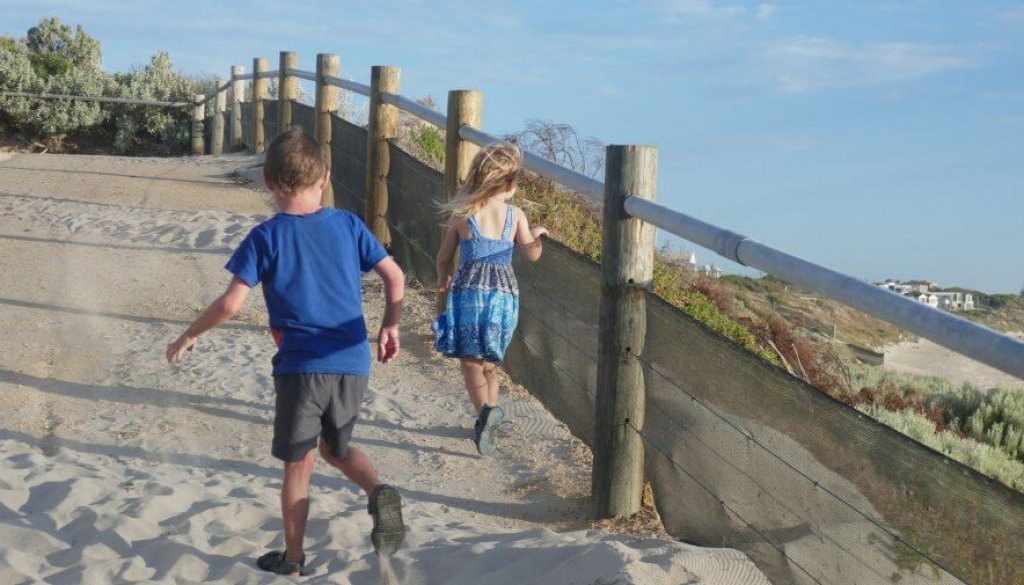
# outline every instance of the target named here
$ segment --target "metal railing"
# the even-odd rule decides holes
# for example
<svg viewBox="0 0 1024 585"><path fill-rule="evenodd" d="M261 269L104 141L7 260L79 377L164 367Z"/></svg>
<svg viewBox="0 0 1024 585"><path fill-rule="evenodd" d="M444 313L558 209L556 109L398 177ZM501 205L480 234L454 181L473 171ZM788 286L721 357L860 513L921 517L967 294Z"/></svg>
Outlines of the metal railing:
<svg viewBox="0 0 1024 585"><path fill-rule="evenodd" d="M80 96L59 94L39 93L17 92L0 92L0 96L45 99L63 99L75 101L137 105L159 107L190 107L196 104L190 101L168 101L146 100L105 96Z"/></svg>
<svg viewBox="0 0 1024 585"><path fill-rule="evenodd" d="M743 265L752 267L831 298L919 335L948 348L1024 380L1024 343L1013 338L963 318L889 291L762 244L745 236L704 222L653 202L635 197L628 197L624 202L625 211L631 216L645 221Z"/></svg>

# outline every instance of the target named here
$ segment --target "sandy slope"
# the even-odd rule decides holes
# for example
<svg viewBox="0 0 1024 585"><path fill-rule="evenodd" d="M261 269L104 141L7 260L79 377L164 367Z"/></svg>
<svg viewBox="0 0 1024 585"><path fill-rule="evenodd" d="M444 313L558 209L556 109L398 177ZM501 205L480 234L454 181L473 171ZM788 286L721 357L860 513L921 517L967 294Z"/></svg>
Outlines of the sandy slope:
<svg viewBox="0 0 1024 585"><path fill-rule="evenodd" d="M996 387L1024 389L1024 381L1018 378L948 349L926 339L921 338L915 341L905 341L885 347L885 368L900 372L945 378L957 384L970 383L984 390ZM1024 340L1024 334L1018 333L1013 335Z"/></svg>
<svg viewBox="0 0 1024 585"><path fill-rule="evenodd" d="M271 212L263 195L237 179L252 171L256 159L238 156L170 160L22 155L0 160L0 396L6 405L0 424L0 583L269 583L290 581L257 571L251 560L268 547L281 545L278 503L280 466L269 454L272 408L269 360L273 350L258 294L235 322L204 338L185 366L168 367L161 350L228 281L221 265L249 227ZM413 291L404 329L405 353L396 365L375 368L355 439L378 464L384 478L402 487L410 533L407 547L395 559L395 573L403 583L764 583L745 556L725 549L701 549L666 540L642 539L587 530L588 452L526 392L512 388L505 402L512 419L499 457L480 459L468 439L472 418L453 364L436 357L428 347L431 294ZM332 469L320 467L314 479L312 516L306 541L315 583L379 583L381 578L367 538L370 523L362 496ZM366 309L371 324L378 319L383 297L377 279L365 280Z"/></svg>

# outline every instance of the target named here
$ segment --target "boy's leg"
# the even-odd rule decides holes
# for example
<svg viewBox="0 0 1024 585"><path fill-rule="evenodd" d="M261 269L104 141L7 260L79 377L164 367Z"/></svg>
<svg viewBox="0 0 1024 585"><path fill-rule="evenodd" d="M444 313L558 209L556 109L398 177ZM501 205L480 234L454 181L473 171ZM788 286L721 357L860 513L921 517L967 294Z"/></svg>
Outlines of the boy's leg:
<svg viewBox="0 0 1024 585"><path fill-rule="evenodd" d="M320 418L324 403L322 383L316 374L300 374L296 375L274 375L276 397L272 454L284 462L284 480L282 486L281 501L286 551L273 551L259 558L258 565L265 570L276 572L289 569L281 566L285 563L296 563L300 570L304 559L303 550L303 538L309 510L309 484L315 461L315 446L321 431Z"/></svg>
<svg viewBox="0 0 1024 585"><path fill-rule="evenodd" d="M323 429L320 446L321 455L365 491L369 497L368 510L374 521L371 538L375 551L382 555L389 555L395 552L404 541L405 527L402 520L401 499L396 488L380 483L376 472L368 457L360 450L349 444L367 386L368 380L367 376L339 375L336 380L329 407L323 418Z"/></svg>
<svg viewBox="0 0 1024 585"><path fill-rule="evenodd" d="M380 483L379 477L370 460L363 452L354 446L349 445L346 457L342 458L335 456L331 451L331 446L325 441L320 442L320 453L324 460L344 474L347 478L355 483L369 496Z"/></svg>
<svg viewBox="0 0 1024 585"><path fill-rule="evenodd" d="M465 384L466 389L476 412L479 415L483 408L484 404L487 404L490 397L488 382L484 372L484 360L468 358L460 358L461 369Z"/></svg>
<svg viewBox="0 0 1024 585"><path fill-rule="evenodd" d="M315 454L311 449L302 460L284 463L284 479L281 495L281 499L286 549L285 554L285 562L300 563L304 560L303 547L304 533L308 517L309 505L309 485L315 462Z"/></svg>

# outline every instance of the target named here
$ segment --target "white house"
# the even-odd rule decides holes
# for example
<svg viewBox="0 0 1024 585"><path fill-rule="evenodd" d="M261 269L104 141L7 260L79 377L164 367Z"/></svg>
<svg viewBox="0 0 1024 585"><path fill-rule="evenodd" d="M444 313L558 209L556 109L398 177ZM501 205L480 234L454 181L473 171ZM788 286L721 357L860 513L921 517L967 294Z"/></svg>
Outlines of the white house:
<svg viewBox="0 0 1024 585"><path fill-rule="evenodd" d="M938 286L934 283L922 280L905 282L887 280L875 285L892 292L915 299L930 306L951 311L970 311L975 309L973 294L964 292L948 292L932 291Z"/></svg>

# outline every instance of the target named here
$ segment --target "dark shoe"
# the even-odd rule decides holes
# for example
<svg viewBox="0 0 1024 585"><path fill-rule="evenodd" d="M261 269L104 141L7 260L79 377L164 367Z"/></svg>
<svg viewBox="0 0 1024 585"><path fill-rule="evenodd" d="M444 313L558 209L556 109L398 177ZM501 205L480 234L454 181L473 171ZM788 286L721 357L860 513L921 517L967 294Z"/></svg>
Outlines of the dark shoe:
<svg viewBox="0 0 1024 585"><path fill-rule="evenodd" d="M302 561L297 563L285 561L285 551L273 551L260 556L257 560L257 566L263 570L282 575L303 574L305 559L304 554Z"/></svg>
<svg viewBox="0 0 1024 585"><path fill-rule="evenodd" d="M377 487L369 497L368 511L373 518L374 524L371 534L371 540L375 550L378 555L390 556L400 548L404 541L406 528L403 522L401 507L401 498L397 489L393 486L382 484Z"/></svg>
<svg viewBox="0 0 1024 585"><path fill-rule="evenodd" d="M504 420L504 410L499 406L492 407L485 405L478 419L478 428L476 442L478 452L482 455L492 455L497 449L497 428Z"/></svg>

